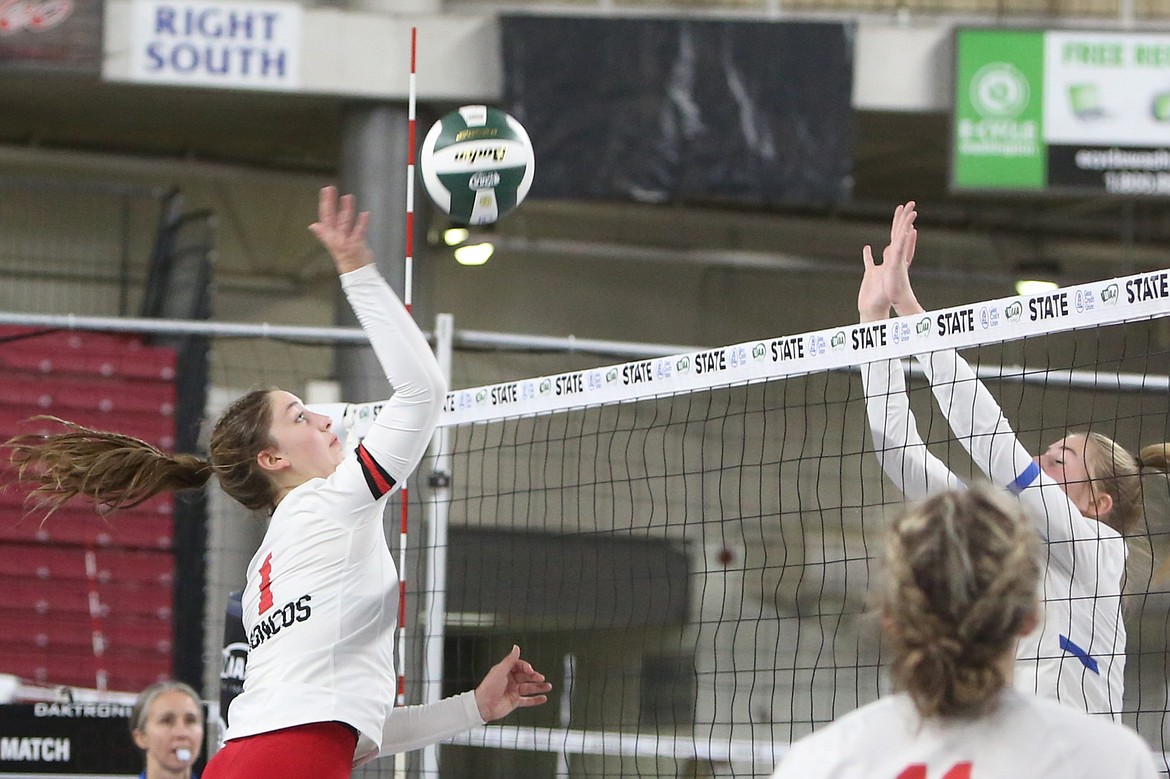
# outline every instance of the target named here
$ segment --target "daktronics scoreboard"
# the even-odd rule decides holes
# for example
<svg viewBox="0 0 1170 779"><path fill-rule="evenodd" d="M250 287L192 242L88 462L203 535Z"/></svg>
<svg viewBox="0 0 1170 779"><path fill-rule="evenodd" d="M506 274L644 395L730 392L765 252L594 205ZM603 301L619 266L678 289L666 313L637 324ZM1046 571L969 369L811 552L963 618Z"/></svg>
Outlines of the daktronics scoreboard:
<svg viewBox="0 0 1170 779"><path fill-rule="evenodd" d="M132 706L118 703L39 703L0 705L0 779L12 777L138 777L143 767L143 758L132 742L129 728ZM204 758L202 754L195 767L196 774L202 769Z"/></svg>
<svg viewBox="0 0 1170 779"><path fill-rule="evenodd" d="M0 777L55 776L122 776L137 777L142 768L142 758L131 740L129 729L131 706L117 703L39 703L0 705Z"/></svg>

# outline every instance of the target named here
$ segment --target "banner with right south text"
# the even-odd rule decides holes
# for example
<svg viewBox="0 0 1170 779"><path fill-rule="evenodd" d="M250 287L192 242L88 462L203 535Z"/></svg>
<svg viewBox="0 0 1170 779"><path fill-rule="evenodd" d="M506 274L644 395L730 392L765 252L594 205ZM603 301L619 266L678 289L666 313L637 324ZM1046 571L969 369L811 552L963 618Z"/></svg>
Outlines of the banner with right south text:
<svg viewBox="0 0 1170 779"><path fill-rule="evenodd" d="M950 186L956 191L1050 191L1056 193L1106 193L1124 195L1170 196L1170 33L964 29L956 31L956 71Z"/></svg>

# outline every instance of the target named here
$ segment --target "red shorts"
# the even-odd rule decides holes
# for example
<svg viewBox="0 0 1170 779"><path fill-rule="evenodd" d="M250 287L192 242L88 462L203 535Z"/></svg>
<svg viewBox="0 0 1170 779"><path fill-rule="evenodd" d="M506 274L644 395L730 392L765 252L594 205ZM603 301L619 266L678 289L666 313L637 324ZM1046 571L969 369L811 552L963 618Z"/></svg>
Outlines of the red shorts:
<svg viewBox="0 0 1170 779"><path fill-rule="evenodd" d="M231 740L210 760L202 774L202 779L328 779L350 779L357 737L352 729L340 722L321 722L298 726Z"/></svg>

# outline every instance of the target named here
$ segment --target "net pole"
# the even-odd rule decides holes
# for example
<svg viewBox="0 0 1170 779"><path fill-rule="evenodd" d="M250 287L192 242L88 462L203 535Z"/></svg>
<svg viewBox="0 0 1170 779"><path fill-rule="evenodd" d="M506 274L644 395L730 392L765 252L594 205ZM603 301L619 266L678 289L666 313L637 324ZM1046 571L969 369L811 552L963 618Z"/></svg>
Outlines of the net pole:
<svg viewBox="0 0 1170 779"><path fill-rule="evenodd" d="M452 446L455 433L448 428L437 428L432 441L433 466L431 470L429 498L425 503L428 537L426 560L424 603L424 639L425 657L424 702L429 704L441 700L443 680L443 655L447 606L448 529L451 501ZM440 314L435 321L435 349L441 372L450 385L453 348L454 318L449 314ZM422 750L422 777L439 777L439 756L437 744Z"/></svg>

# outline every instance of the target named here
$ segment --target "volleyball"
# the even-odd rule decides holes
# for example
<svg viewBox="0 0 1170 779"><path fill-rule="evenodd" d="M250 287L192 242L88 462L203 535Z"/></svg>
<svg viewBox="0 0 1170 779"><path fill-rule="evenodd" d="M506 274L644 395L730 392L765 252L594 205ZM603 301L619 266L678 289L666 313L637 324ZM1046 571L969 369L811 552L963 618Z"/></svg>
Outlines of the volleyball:
<svg viewBox="0 0 1170 779"><path fill-rule="evenodd" d="M534 178L534 154L528 134L517 120L502 110L482 105L467 105L443 116L428 131L420 151L419 167L425 190L434 203L456 222L467 225L481 225L497 221L517 207L527 194Z"/></svg>

